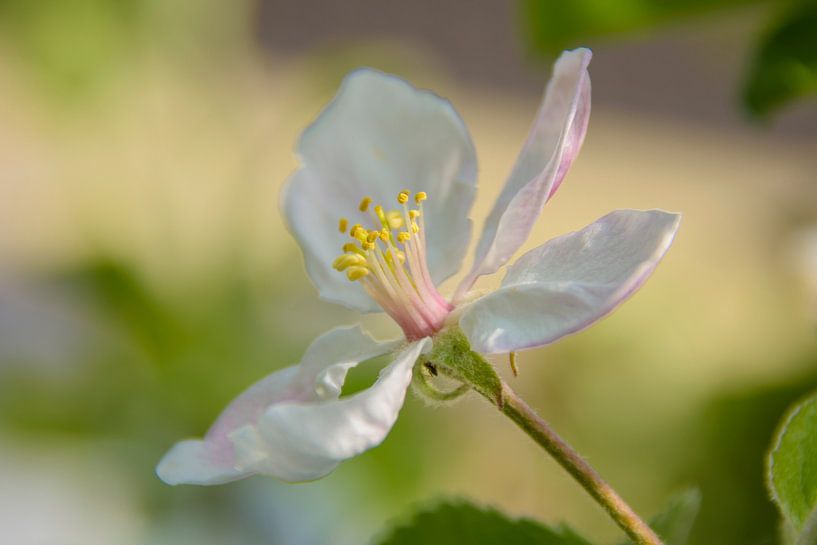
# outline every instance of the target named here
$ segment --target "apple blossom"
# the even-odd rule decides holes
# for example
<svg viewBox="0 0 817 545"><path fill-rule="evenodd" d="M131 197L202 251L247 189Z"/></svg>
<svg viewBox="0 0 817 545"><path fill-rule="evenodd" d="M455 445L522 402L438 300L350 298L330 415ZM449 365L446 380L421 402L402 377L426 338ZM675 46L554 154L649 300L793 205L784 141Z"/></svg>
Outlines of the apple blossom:
<svg viewBox="0 0 817 545"><path fill-rule="evenodd" d="M459 270L471 236L470 209L475 195L477 167L474 147L464 124L449 102L428 91L416 89L401 79L366 68L347 75L337 96L302 135L298 147L301 166L289 179L282 197L284 216L303 253L307 271L322 298L362 312L384 311L402 328L404 339L379 343L356 326L333 329L315 339L298 364L272 373L230 403L203 439L177 442L159 464L157 474L167 483L217 484L255 474L268 474L287 481L311 480L328 474L341 462L381 443L394 424L412 379L415 363L434 356L435 343L448 329L460 331L474 351L483 354L507 353L542 346L582 329L606 315L644 283L669 247L679 224L679 216L661 211L617 210L584 228L550 241L526 253L511 265L497 291L478 297L468 295L477 277L499 271L525 242L545 203L555 194L584 141L590 110L589 49L566 51L557 62L526 143L485 224L473 262L450 300L438 291L442 282ZM340 397L346 372L360 362L390 352L393 358L370 388L350 396Z"/></svg>

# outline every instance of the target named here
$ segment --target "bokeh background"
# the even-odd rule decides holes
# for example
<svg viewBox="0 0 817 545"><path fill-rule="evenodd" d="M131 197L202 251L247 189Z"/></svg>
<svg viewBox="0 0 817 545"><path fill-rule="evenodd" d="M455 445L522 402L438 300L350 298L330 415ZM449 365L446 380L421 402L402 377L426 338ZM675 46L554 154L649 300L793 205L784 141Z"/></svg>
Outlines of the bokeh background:
<svg viewBox="0 0 817 545"><path fill-rule="evenodd" d="M484 219L525 137L554 57L562 47L592 46L593 116L583 152L530 239L528 248L618 208L660 208L684 212L683 225L672 251L642 291L601 324L557 344L520 355L520 376L511 383L646 516L659 510L667 496L692 484L701 488L703 501L692 544L773 544L778 519L763 487L763 455L785 406L817 384L817 119L807 61L766 81L753 77L780 35L791 51L814 60L817 46L801 38L813 3L613 0L494 2L427 0L392 4L367 0L286 2L273 0L1 0L0 10L0 541L18 545L363 544L412 507L442 497L464 497L518 516L568 522L599 542L616 542L618 532L578 486L487 403L473 396L450 407L429 407L411 397L386 442L315 483L288 486L263 477L213 488L167 487L152 472L162 453L179 437L201 435L229 399L270 371L294 363L313 336L358 317L318 300L277 207L280 186L297 164L292 149L300 132L330 99L346 71L364 65L393 72L451 99L472 131L481 163L476 223ZM350 390L373 381L378 365L368 363L350 375ZM371 331L394 333L385 318L365 317Z"/></svg>

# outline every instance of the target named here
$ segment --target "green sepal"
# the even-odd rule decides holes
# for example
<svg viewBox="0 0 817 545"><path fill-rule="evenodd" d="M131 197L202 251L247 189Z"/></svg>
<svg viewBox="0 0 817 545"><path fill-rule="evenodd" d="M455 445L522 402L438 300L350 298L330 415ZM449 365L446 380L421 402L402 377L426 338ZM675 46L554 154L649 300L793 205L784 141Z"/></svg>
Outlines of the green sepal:
<svg viewBox="0 0 817 545"><path fill-rule="evenodd" d="M439 373L467 384L494 403L499 407L503 407L502 383L493 366L480 354L472 350L467 338L458 327L454 326L442 331L435 337L431 353L427 355L428 363Z"/></svg>

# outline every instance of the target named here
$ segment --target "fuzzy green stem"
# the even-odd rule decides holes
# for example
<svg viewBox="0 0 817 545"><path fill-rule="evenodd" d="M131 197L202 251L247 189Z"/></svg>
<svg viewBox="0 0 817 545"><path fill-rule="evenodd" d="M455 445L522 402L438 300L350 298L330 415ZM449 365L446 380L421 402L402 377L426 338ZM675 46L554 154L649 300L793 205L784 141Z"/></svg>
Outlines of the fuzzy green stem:
<svg viewBox="0 0 817 545"><path fill-rule="evenodd" d="M620 528L638 545L663 545L661 540L653 531L600 475L527 404L503 381L502 386L502 396L504 403L498 408L513 421L556 460L608 513Z"/></svg>
<svg viewBox="0 0 817 545"><path fill-rule="evenodd" d="M513 421L542 447L605 509L620 528L624 530L637 545L663 545L660 539L599 474L499 377L492 365L480 354L471 350L468 340L456 325L443 331L435 337L434 346L426 361L434 370L470 386L487 399Z"/></svg>

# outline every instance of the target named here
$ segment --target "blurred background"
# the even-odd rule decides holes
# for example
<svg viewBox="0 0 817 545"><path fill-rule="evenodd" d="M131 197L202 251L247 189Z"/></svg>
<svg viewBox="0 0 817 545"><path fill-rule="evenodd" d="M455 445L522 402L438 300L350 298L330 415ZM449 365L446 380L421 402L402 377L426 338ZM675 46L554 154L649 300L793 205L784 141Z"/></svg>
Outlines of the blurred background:
<svg viewBox="0 0 817 545"><path fill-rule="evenodd" d="M567 521L600 543L619 540L617 531L584 492L492 407L475 397L438 409L411 397L387 442L315 483L288 486L264 477L212 488L164 486L153 473L156 462L175 439L202 434L227 402L258 378L296 361L311 339L332 326L358 320L351 312L319 302L277 207L280 186L295 166L294 143L352 68L365 65L387 70L451 99L472 131L480 161L479 195L472 217L481 224L526 136L555 55L563 48L592 46L593 115L584 150L525 248L587 224L614 208L654 208L684 212L683 224L673 249L641 293L589 331L519 357L520 377L507 379L646 516L658 511L666 496L689 485L700 486L704 501L691 543L748 545L773 543L778 519L763 487L763 457L776 422L791 401L817 386L817 112L817 9L814 2L605 0L494 2L426 0L388 5L370 0L284 2L273 0L0 0L0 526L5 542L21 545L264 544L361 544L411 507L442 497L465 497L515 515ZM351 389L372 381L379 367L369 363L350 375ZM364 320L375 333L394 333L386 319L375 316Z"/></svg>

